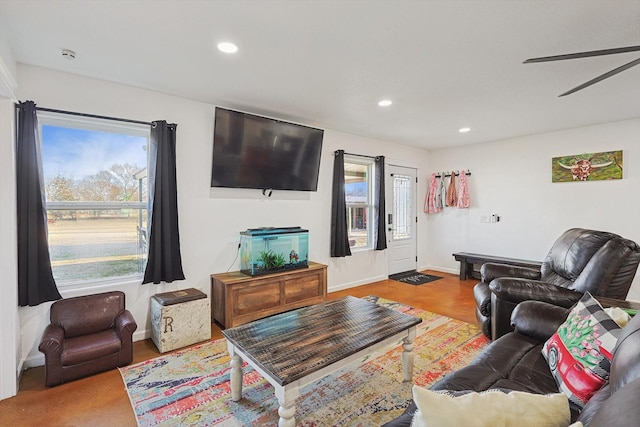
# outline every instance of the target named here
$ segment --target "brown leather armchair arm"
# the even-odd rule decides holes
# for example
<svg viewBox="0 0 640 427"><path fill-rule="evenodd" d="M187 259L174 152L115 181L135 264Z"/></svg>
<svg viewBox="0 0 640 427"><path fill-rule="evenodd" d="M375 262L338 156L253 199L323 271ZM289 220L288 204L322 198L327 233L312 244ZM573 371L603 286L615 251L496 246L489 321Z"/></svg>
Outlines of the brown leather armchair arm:
<svg viewBox="0 0 640 427"><path fill-rule="evenodd" d="M45 356L45 386L51 386L61 383L63 377L61 361L61 356L63 349L64 332L61 327L48 324L45 330L38 348Z"/></svg>
<svg viewBox="0 0 640 427"><path fill-rule="evenodd" d="M62 352L63 348L64 332L61 327L49 324L45 329L40 343L38 349L46 355L59 358Z"/></svg>
<svg viewBox="0 0 640 427"><path fill-rule="evenodd" d="M539 269L495 263L484 263L481 268L481 273L482 281L489 284L493 279L503 277L524 278L534 280L539 280L541 276L541 271Z"/></svg>
<svg viewBox="0 0 640 427"><path fill-rule="evenodd" d="M511 315L517 305L521 302L531 300L540 301L566 308L573 306L582 296L581 293L545 282L524 279L508 278L499 278L493 280L489 285L491 292L491 319L492 337L494 340L507 333L512 331L511 322Z"/></svg>
<svg viewBox="0 0 640 427"><path fill-rule="evenodd" d="M133 356L132 351L133 341L132 336L137 328L137 325L132 315L127 309L119 313L115 320L115 329L122 343L122 349L120 353L119 366L124 366L132 362Z"/></svg>
<svg viewBox="0 0 640 427"><path fill-rule="evenodd" d="M511 325L517 333L529 336L540 340L545 341L552 336L566 319L570 310L566 308L539 301L524 301L516 306L511 316Z"/></svg>
<svg viewBox="0 0 640 427"><path fill-rule="evenodd" d="M482 315L486 317L491 317L491 292L488 286L493 279L506 277L515 278L522 278L534 280L539 280L541 276L540 269L529 268L497 263L486 263L481 266L481 274L482 280L478 285L474 287L474 298L476 302L477 308Z"/></svg>
<svg viewBox="0 0 640 427"><path fill-rule="evenodd" d="M124 310L116 317L115 322L115 328L120 338L123 339L133 334L137 328L137 325L132 315L128 310Z"/></svg>
<svg viewBox="0 0 640 427"><path fill-rule="evenodd" d="M582 294L572 290L545 282L540 281L514 278L499 278L493 280L489 285L490 290L497 299L517 304L523 301L532 300L541 301L567 308L575 304L582 296Z"/></svg>

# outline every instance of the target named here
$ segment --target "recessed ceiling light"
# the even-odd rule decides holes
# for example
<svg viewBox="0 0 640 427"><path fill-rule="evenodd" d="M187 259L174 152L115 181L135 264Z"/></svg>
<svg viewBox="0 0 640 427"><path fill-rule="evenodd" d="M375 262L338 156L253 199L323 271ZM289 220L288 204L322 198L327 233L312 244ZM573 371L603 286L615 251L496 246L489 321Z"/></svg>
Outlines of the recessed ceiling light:
<svg viewBox="0 0 640 427"><path fill-rule="evenodd" d="M468 127L463 127L459 129L459 132L462 133L466 133L470 131L472 129Z"/></svg>
<svg viewBox="0 0 640 427"><path fill-rule="evenodd" d="M378 105L382 107L386 107L392 105L392 101L387 99L388 100L382 100L378 102Z"/></svg>
<svg viewBox="0 0 640 427"><path fill-rule="evenodd" d="M217 44L217 48L222 52L227 53L236 53L238 50L238 46L233 43L229 42L221 42Z"/></svg>

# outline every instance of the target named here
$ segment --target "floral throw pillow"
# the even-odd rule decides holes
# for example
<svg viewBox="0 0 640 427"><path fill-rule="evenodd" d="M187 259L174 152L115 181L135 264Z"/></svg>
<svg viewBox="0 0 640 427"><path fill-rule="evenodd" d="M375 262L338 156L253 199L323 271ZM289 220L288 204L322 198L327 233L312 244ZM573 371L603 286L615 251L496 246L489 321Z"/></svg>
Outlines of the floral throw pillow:
<svg viewBox="0 0 640 427"><path fill-rule="evenodd" d="M560 390L568 396L571 405L581 409L590 398L608 381L613 350L616 344L620 331L619 325L607 315L600 304L587 292L570 312L565 322L560 326L555 334L544 344L542 352L557 383Z"/></svg>

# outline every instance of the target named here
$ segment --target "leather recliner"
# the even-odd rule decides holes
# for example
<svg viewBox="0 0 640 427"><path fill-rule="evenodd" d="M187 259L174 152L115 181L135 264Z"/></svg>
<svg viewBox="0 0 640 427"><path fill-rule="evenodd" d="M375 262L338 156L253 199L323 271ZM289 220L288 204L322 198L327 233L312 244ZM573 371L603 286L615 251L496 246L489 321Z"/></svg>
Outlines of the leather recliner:
<svg viewBox="0 0 640 427"><path fill-rule="evenodd" d="M474 288L474 294L478 324L487 337L494 340L513 330L510 324L511 313L518 303L527 300L538 300L567 308L575 304L587 290L594 296L601 296L625 300L640 262L640 247L634 242L613 233L577 228L566 230L555 242L539 269L529 268L493 263L486 263L481 268L481 281Z"/></svg>
<svg viewBox="0 0 640 427"><path fill-rule="evenodd" d="M50 324L46 327L38 348L45 355L45 386L52 386L118 367L130 364L133 359L132 335L138 326L130 312L125 309L125 296L123 292L115 291L104 293L77 297L60 300L52 304L50 312Z"/></svg>

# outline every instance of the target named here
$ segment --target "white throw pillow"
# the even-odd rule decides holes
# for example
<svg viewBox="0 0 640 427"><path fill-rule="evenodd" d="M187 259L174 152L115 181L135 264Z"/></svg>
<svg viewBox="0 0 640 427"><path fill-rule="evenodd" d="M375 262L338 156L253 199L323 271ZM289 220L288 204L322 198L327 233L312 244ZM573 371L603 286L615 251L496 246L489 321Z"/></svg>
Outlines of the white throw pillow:
<svg viewBox="0 0 640 427"><path fill-rule="evenodd" d="M618 307L609 307L603 309L622 329L630 321L631 317L627 312Z"/></svg>
<svg viewBox="0 0 640 427"><path fill-rule="evenodd" d="M566 427L570 422L570 412L568 399L566 395L562 393L540 395L514 391L509 393L498 391L474 392L455 397L442 393L435 392L413 385L413 397L418 409L413 418L412 427L458 427L462 426L487 427L501 426L508 427Z"/></svg>

